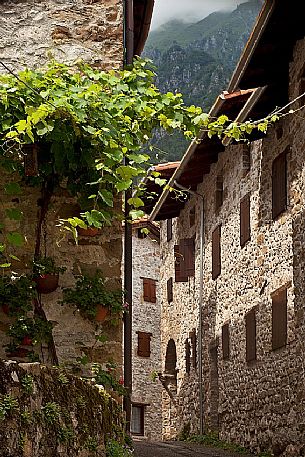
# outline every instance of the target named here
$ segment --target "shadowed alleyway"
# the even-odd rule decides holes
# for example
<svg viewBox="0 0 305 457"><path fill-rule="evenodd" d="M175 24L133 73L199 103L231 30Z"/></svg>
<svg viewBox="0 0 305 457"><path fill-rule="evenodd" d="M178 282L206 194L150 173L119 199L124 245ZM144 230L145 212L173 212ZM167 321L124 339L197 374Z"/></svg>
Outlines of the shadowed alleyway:
<svg viewBox="0 0 305 457"><path fill-rule="evenodd" d="M241 454L236 454L219 449L204 447L199 445L189 443L177 442L157 442L159 443L138 440L134 439L135 452L135 456L138 457L207 457L237 457Z"/></svg>

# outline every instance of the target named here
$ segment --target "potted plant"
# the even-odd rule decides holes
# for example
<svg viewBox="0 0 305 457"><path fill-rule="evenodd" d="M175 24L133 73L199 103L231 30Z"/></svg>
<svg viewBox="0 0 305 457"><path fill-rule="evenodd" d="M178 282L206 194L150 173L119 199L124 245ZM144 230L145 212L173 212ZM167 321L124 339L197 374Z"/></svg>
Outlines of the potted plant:
<svg viewBox="0 0 305 457"><path fill-rule="evenodd" d="M10 316L14 316L23 315L32 309L32 301L35 296L35 284L31 278L25 275L17 277L5 275L0 278L0 302L2 309L4 313Z"/></svg>
<svg viewBox="0 0 305 457"><path fill-rule="evenodd" d="M42 342L49 342L52 334L52 324L48 321L44 320L39 317L30 318L26 317L20 317L9 327L8 335L12 337L14 343L20 346L32 346Z"/></svg>
<svg viewBox="0 0 305 457"><path fill-rule="evenodd" d="M77 279L76 284L74 288L67 288L63 290L63 304L70 304L76 306L83 316L91 320L95 320L99 322L103 322L109 313L114 314L120 314L124 309L122 302L122 290L110 291L105 287L105 282L98 270L94 276L82 276Z"/></svg>
<svg viewBox="0 0 305 457"><path fill-rule="evenodd" d="M100 228L92 226L89 226L85 228L81 227L78 227L77 230L78 236L89 237L94 237L101 233Z"/></svg>
<svg viewBox="0 0 305 457"><path fill-rule="evenodd" d="M36 258L33 262L33 278L36 283L36 288L39 293L43 294L47 294L53 292L57 289L59 281L59 274L64 272L66 270L64 267L60 267L56 266L53 258L49 257L40 258Z"/></svg>
<svg viewBox="0 0 305 457"><path fill-rule="evenodd" d="M27 357L30 352L28 349L20 347L17 343L14 342L9 344L6 347L6 352L8 356L8 357L17 358L23 358Z"/></svg>

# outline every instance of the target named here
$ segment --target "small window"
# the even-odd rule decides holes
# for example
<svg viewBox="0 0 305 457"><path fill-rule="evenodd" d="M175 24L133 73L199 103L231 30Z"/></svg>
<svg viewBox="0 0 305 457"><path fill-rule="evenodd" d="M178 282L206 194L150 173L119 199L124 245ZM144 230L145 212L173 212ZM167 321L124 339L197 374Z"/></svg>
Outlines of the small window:
<svg viewBox="0 0 305 457"><path fill-rule="evenodd" d="M189 225L191 229L195 224L196 216L196 212L195 207L194 207L190 209L189 216Z"/></svg>
<svg viewBox="0 0 305 457"><path fill-rule="evenodd" d="M197 366L197 340L196 331L194 328L191 333L190 331L190 335L192 354L192 366L195 370Z"/></svg>
<svg viewBox="0 0 305 457"><path fill-rule="evenodd" d="M282 289L274 293L272 297L272 350L278 349L287 345L287 289Z"/></svg>
<svg viewBox="0 0 305 457"><path fill-rule="evenodd" d="M187 282L189 277L195 276L195 241L193 237L188 239L184 239L180 240L180 244L174 246L175 264L175 282Z"/></svg>
<svg viewBox="0 0 305 457"><path fill-rule="evenodd" d="M150 302L152 303L156 303L156 281L152 279L143 278L143 287L144 301Z"/></svg>
<svg viewBox="0 0 305 457"><path fill-rule="evenodd" d="M167 241L170 242L168 241L172 240L173 233L172 228L172 219L167 219Z"/></svg>
<svg viewBox="0 0 305 457"><path fill-rule="evenodd" d="M145 406L143 405L132 405L132 409L131 428L131 433L134 435L144 436L144 432L145 414Z"/></svg>
<svg viewBox="0 0 305 457"><path fill-rule="evenodd" d="M173 301L173 279L171 276L167 282L167 297L168 303L174 302Z"/></svg>
<svg viewBox="0 0 305 457"><path fill-rule="evenodd" d="M274 220L282 213L286 210L287 206L287 155L286 151L281 154L274 160L272 168L272 216Z"/></svg>
<svg viewBox="0 0 305 457"><path fill-rule="evenodd" d="M151 350L150 346L152 334L150 333L142 332L138 331L137 333L138 337L138 342L137 355L140 357L150 358Z"/></svg>
<svg viewBox="0 0 305 457"><path fill-rule="evenodd" d="M140 239L144 239L148 236L147 235L144 231L143 233L143 228L138 228L137 231L137 237Z"/></svg>
<svg viewBox="0 0 305 457"><path fill-rule="evenodd" d="M217 212L221 207L223 203L224 194L223 185L223 177L222 175L218 175L216 180L216 184L215 201L215 211Z"/></svg>
<svg viewBox="0 0 305 457"><path fill-rule="evenodd" d="M222 326L222 346L223 360L228 360L230 356L230 339L229 328L229 324L226 324Z"/></svg>
<svg viewBox="0 0 305 457"><path fill-rule="evenodd" d="M241 247L244 247L247 241L249 241L251 237L250 220L250 196L248 193L240 202L240 243Z"/></svg>
<svg viewBox="0 0 305 457"><path fill-rule="evenodd" d="M246 314L245 320L246 324L246 359L248 363L249 363L256 360L256 314L254 309L252 310Z"/></svg>
<svg viewBox="0 0 305 457"><path fill-rule="evenodd" d="M190 373L191 363L191 349L190 344L188 340L188 338L185 342L185 363L186 373L188 374Z"/></svg>
<svg viewBox="0 0 305 457"><path fill-rule="evenodd" d="M244 177L248 174L251 168L251 148L250 144L245 144L244 146L243 144L242 158L243 176Z"/></svg>
<svg viewBox="0 0 305 457"><path fill-rule="evenodd" d="M212 279L215 279L220 275L221 271L221 226L219 225L214 231L212 235Z"/></svg>

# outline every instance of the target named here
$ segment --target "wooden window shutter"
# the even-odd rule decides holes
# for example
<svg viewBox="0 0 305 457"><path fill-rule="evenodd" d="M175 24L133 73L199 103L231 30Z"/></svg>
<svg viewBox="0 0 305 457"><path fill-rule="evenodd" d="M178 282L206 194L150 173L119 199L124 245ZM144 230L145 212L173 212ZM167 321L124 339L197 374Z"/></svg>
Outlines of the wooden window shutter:
<svg viewBox="0 0 305 457"><path fill-rule="evenodd" d="M167 282L167 299L170 304L173 300L173 279L171 276Z"/></svg>
<svg viewBox="0 0 305 457"><path fill-rule="evenodd" d="M184 277L191 277L195 276L195 242L194 238L190 238L188 239L182 239L181 242L180 247L180 251L182 258L182 270L181 270Z"/></svg>
<svg viewBox="0 0 305 457"><path fill-rule="evenodd" d="M222 326L222 346L223 358L224 360L228 360L230 356L230 341L229 328L229 324L226 324Z"/></svg>
<svg viewBox="0 0 305 457"><path fill-rule="evenodd" d="M244 177L249 173L251 166L251 152L250 145L246 144L244 146L243 144L242 161L243 173L243 177Z"/></svg>
<svg viewBox="0 0 305 457"><path fill-rule="evenodd" d="M222 175L218 175L216 181L215 202L215 210L218 211L222 205L223 203L223 177Z"/></svg>
<svg viewBox="0 0 305 457"><path fill-rule="evenodd" d="M179 245L175 245L174 247L175 265L175 282L186 282L188 281L188 277L184 275L183 268L184 270L184 259L181 252L180 253L180 249Z"/></svg>
<svg viewBox="0 0 305 457"><path fill-rule="evenodd" d="M172 230L172 219L167 219L167 241L169 242L172 238L173 233Z"/></svg>
<svg viewBox="0 0 305 457"><path fill-rule="evenodd" d="M221 226L219 225L214 231L212 235L212 279L215 279L220 275L221 271Z"/></svg>
<svg viewBox="0 0 305 457"><path fill-rule="evenodd" d="M287 342L287 288L275 293L272 298L272 349L275 350L280 348L286 346Z"/></svg>
<svg viewBox="0 0 305 457"><path fill-rule="evenodd" d="M196 212L195 207L193 207L190 209L189 216L189 224L190 228L194 226L195 225L196 217Z"/></svg>
<svg viewBox="0 0 305 457"><path fill-rule="evenodd" d="M275 220L280 214L286 210L287 204L287 157L286 151L281 154L274 160L272 168L272 216Z"/></svg>
<svg viewBox="0 0 305 457"><path fill-rule="evenodd" d="M141 357L150 357L151 352L150 347L150 343L152 334L151 333L141 332L137 332L138 338L138 342L137 355Z"/></svg>
<svg viewBox="0 0 305 457"><path fill-rule="evenodd" d="M256 314L254 309L247 313L245 318L246 324L246 358L247 362L250 362L256 360Z"/></svg>
<svg viewBox="0 0 305 457"><path fill-rule="evenodd" d="M143 289L144 301L155 303L156 303L156 281L151 279L145 279L144 277L143 282Z"/></svg>
<svg viewBox="0 0 305 457"><path fill-rule="evenodd" d="M240 202L240 244L242 248L246 243L246 242L250 240L251 236L250 221L250 196L248 193Z"/></svg>
<svg viewBox="0 0 305 457"><path fill-rule="evenodd" d="M185 342L185 357L186 373L190 374L191 362L191 350L190 345L188 339Z"/></svg>

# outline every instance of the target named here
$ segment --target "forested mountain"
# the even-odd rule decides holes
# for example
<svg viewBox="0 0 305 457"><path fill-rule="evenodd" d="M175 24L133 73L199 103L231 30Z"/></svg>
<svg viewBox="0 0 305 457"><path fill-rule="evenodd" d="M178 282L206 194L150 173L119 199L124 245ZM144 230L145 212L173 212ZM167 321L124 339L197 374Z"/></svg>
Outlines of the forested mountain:
<svg viewBox="0 0 305 457"><path fill-rule="evenodd" d="M262 5L263 0L251 0L238 6L233 12L216 12L195 23L189 24L178 21L172 21L165 24L150 33L143 56L149 57L157 68L157 85L163 91L177 91L182 92L186 103L199 105L207 112L221 91L225 89L251 31L256 17ZM179 136L162 136L157 132L154 141L155 145L163 151L157 158L158 161L179 160L187 147L187 142Z"/></svg>

